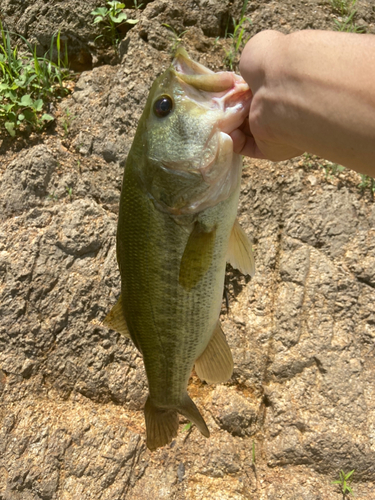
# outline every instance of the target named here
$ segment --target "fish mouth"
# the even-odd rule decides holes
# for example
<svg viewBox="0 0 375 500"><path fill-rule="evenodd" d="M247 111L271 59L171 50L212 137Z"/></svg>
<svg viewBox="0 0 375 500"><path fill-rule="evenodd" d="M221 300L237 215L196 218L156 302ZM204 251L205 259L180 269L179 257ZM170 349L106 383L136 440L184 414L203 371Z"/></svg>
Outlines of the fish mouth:
<svg viewBox="0 0 375 500"><path fill-rule="evenodd" d="M229 135L235 130L240 127L248 115L252 97L252 93L249 87L242 77L232 72L224 71L215 73L199 63L191 59L184 48L179 47L172 63L172 71L180 83L184 90L194 98L194 94L205 94L206 101L211 109L217 109L223 112L222 118L218 121L217 126L220 131ZM198 100L202 103L201 99Z"/></svg>

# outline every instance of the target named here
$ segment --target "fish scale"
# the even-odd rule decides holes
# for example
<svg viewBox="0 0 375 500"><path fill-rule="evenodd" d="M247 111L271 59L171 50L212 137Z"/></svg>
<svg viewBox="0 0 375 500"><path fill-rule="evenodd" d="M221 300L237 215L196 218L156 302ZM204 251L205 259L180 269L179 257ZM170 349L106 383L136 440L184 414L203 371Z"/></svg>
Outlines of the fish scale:
<svg viewBox="0 0 375 500"><path fill-rule="evenodd" d="M119 226L124 228L124 234L120 233L122 271L126 276L122 289L123 305L128 324L134 331L134 342L139 346L144 358L149 384L150 397L162 406L172 407L180 402L196 358L202 353L210 339L220 310L223 285L223 274L225 269L220 263L225 261L227 238L236 216L238 189L232 196L230 200L226 200L216 207L219 222L225 216L225 224L219 224L220 230L212 259L213 264L197 288L190 292L184 290L178 281L180 259L190 234L182 227L176 224L172 218L157 210L148 197L135 195L137 182L132 182L131 164L138 165L140 160L134 159L130 164L122 195ZM173 240L173 246L166 248L164 241ZM165 353L155 360L155 351ZM165 380L165 385L160 383L161 378Z"/></svg>

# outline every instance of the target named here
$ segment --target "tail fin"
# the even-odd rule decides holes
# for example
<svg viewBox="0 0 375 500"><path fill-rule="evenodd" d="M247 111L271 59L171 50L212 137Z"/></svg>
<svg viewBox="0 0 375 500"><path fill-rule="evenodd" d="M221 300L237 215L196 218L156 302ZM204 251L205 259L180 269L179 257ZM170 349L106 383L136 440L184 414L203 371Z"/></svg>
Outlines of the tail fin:
<svg viewBox="0 0 375 500"><path fill-rule="evenodd" d="M170 443L173 438L177 436L178 427L179 423L176 409L162 409L155 406L149 396L144 407L147 435L146 443L148 448L153 451L160 447Z"/></svg>
<svg viewBox="0 0 375 500"><path fill-rule="evenodd" d="M177 408L178 412L183 415L196 425L199 430L207 439L210 435L209 431L205 422L194 402L192 400L186 393L182 401L182 404Z"/></svg>
<svg viewBox="0 0 375 500"><path fill-rule="evenodd" d="M196 425L201 433L206 437L211 436L204 420L196 406L186 392L180 406L176 409L167 409L159 408L154 405L149 396L146 402L144 410L145 416L147 436L146 440L147 446L151 451L170 443L177 434L179 424L177 411L183 415Z"/></svg>

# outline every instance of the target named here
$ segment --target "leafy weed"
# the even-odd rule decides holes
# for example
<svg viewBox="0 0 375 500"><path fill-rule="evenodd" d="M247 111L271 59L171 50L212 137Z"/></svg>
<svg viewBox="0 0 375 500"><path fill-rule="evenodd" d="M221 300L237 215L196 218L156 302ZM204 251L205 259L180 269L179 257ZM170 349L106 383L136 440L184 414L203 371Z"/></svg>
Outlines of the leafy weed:
<svg viewBox="0 0 375 500"><path fill-rule="evenodd" d="M367 187L370 191L373 198L374 197L375 189L375 182L374 178L364 174L359 174L361 178L361 181L357 188L360 188L363 192Z"/></svg>
<svg viewBox="0 0 375 500"><path fill-rule="evenodd" d="M91 15L95 16L94 19L93 24L102 23L104 33L96 38L96 40L103 37L108 39L117 52L119 41L120 43L120 34L117 28L122 24L135 25L139 21L136 19L128 19L126 14L123 10L126 4L113 0L107 0L107 7L99 7L92 11Z"/></svg>
<svg viewBox="0 0 375 500"><path fill-rule="evenodd" d="M50 50L42 57L36 57L36 47L32 47L26 39L18 35L26 44L28 52L20 53L17 45L13 46L9 31L5 30L0 20L0 122L11 136L15 136L18 129L24 130L29 128L40 130L48 122L55 119L45 111L49 102L56 98L60 98L70 91L63 85L63 81L69 74L67 67L67 52L63 61L61 57L60 32L51 39ZM57 65L51 60L55 42L58 56Z"/></svg>
<svg viewBox="0 0 375 500"><path fill-rule="evenodd" d="M327 179L330 177L337 176L346 169L345 168L345 167L335 163L328 162L327 161L325 165L321 165L322 168L325 173L325 178Z"/></svg>

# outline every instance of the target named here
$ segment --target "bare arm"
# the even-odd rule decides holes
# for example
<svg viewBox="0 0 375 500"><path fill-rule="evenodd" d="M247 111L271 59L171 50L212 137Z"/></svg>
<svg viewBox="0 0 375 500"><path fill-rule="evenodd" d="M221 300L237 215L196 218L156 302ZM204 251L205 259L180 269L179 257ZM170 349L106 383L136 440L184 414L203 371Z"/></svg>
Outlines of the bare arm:
<svg viewBox="0 0 375 500"><path fill-rule="evenodd" d="M245 155L277 161L293 157L307 151L371 176L375 178L375 36L369 35L308 30L285 35L275 31L265 31L256 35L248 42L241 57L240 68L241 74L248 83L253 93L248 123L232 134L235 151Z"/></svg>

